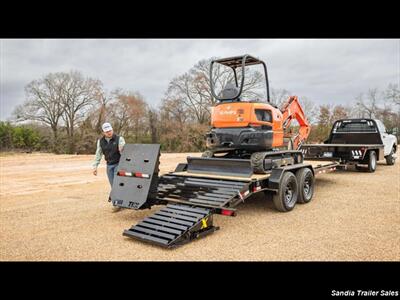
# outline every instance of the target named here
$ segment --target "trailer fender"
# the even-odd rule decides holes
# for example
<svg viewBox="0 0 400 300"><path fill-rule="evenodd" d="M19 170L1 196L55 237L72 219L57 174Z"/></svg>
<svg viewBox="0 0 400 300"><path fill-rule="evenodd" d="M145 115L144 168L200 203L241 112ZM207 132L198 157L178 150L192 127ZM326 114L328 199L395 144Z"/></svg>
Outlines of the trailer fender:
<svg viewBox="0 0 400 300"><path fill-rule="evenodd" d="M312 172L314 177L314 171L311 165L312 164L306 164L302 163L300 164L290 165L282 167L272 169L271 175L268 179L268 188L273 189L279 189L280 183L284 172L289 171L296 173L297 170L303 168L309 168Z"/></svg>

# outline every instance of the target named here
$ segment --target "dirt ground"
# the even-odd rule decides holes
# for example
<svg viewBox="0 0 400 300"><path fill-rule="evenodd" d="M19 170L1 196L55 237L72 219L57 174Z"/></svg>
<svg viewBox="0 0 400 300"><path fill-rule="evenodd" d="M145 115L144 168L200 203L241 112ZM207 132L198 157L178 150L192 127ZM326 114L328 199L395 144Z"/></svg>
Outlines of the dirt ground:
<svg viewBox="0 0 400 300"><path fill-rule="evenodd" d="M380 161L375 174L351 171L339 171L318 176L314 198L309 204L297 205L291 213L280 213L274 210L272 202L259 197L253 197L239 207L237 217L215 216L214 223L222 229L213 234L173 250L164 249L121 236L123 231L158 209L158 207L143 211L123 210L114 213L112 206L107 200L110 189L106 176L103 161L96 178L91 172L91 156L33 154L1 155L0 163L0 261L71 261L113 260L146 261L151 260L174 261L234 261L238 260L253 261L298 261L377 261L391 261L400 259L400 162L391 167ZM199 154L162 154L161 159L161 172L172 171L178 162L183 162L188 155L199 156Z"/></svg>

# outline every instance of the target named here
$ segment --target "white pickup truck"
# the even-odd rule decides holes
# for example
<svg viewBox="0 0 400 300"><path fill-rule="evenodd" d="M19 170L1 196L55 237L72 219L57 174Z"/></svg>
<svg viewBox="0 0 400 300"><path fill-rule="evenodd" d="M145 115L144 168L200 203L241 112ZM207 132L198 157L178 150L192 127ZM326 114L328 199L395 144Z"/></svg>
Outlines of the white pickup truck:
<svg viewBox="0 0 400 300"><path fill-rule="evenodd" d="M300 147L306 159L329 160L336 159L345 164L354 164L358 170L364 169L359 165L367 165L370 172L374 172L376 168L376 161L386 159L387 165L392 165L395 163L397 147L397 140L396 136L387 132L384 125L380 120L372 119L342 119L335 122L332 128L328 139L322 144L305 144Z"/></svg>

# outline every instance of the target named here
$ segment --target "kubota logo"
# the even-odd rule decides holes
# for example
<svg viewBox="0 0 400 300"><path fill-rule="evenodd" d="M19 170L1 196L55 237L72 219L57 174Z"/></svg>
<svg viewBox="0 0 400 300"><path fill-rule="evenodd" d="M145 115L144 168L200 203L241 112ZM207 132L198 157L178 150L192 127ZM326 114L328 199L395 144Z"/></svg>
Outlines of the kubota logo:
<svg viewBox="0 0 400 300"><path fill-rule="evenodd" d="M236 113L236 111L232 110L228 111L220 111L219 114L222 115L235 115Z"/></svg>

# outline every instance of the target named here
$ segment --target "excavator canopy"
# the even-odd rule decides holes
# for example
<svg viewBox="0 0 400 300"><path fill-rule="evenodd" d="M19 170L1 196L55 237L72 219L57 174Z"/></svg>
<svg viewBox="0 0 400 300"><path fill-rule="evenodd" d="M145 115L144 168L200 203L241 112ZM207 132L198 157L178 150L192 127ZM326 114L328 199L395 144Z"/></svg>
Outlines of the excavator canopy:
<svg viewBox="0 0 400 300"><path fill-rule="evenodd" d="M244 84L245 78L245 67L248 66L260 64L263 65L264 75L265 75L266 87L267 101L270 102L268 76L266 64L262 61L252 56L245 54L247 55L212 60L210 66L210 82L211 92L214 98L221 102L228 101L240 101L240 97L243 91ZM234 76L235 85L228 83L220 93L215 92L215 84L213 76L214 74L214 68L215 64L220 64L225 66L231 68ZM241 67L241 81L239 86L238 79L236 69Z"/></svg>

